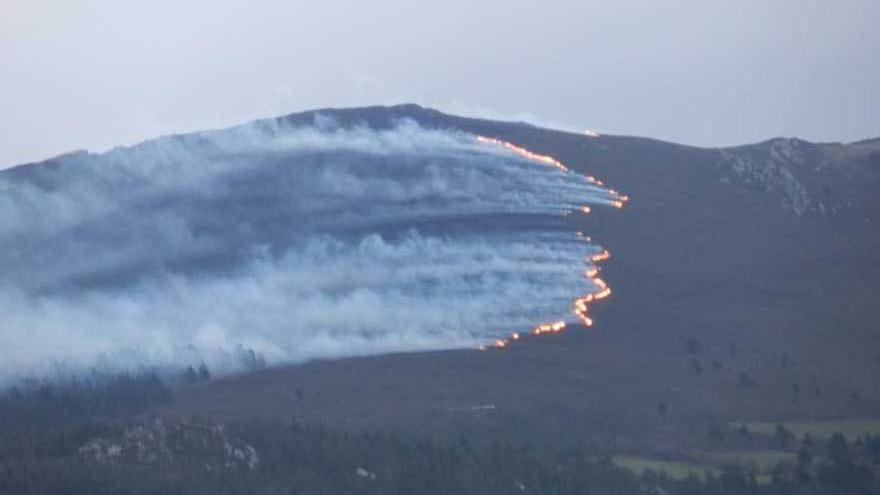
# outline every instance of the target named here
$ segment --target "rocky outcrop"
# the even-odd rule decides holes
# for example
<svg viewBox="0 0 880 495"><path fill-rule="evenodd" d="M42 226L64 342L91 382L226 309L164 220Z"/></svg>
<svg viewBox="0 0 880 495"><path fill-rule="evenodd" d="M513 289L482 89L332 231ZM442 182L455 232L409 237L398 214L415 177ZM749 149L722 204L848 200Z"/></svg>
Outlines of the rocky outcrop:
<svg viewBox="0 0 880 495"><path fill-rule="evenodd" d="M782 206L791 210L798 215L805 215L812 207L812 198L807 186L798 178L810 164L813 144L795 139L775 139L759 145L736 148L720 149L721 161L720 166L724 173L722 181L736 183L761 190L766 193L778 195Z"/></svg>
<svg viewBox="0 0 880 495"><path fill-rule="evenodd" d="M186 421L170 424L158 420L150 424L140 425L125 430L118 438L98 438L90 440L79 449L80 456L102 464L113 463L132 463L149 464L194 461L205 465L206 469L255 469L259 464L259 456L253 447L236 438L231 438L222 424L194 421Z"/></svg>

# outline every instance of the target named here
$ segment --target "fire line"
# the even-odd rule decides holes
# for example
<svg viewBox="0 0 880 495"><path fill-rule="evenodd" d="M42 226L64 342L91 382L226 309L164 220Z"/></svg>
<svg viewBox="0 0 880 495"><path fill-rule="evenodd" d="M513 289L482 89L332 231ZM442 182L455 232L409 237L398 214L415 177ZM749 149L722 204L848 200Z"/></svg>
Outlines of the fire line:
<svg viewBox="0 0 880 495"><path fill-rule="evenodd" d="M590 327L595 323L588 313L590 305L597 301L607 298L612 294L612 289L604 280L598 277L600 269L597 265L611 258L611 254L607 249L586 258L585 261L590 267L584 271L584 276L593 283L597 290L577 298L573 302L573 313L576 322L586 327ZM483 144L499 146L511 151L517 155L532 161L555 167L567 173L571 173L570 169L559 160L551 156L537 153L526 148L500 139L477 135L476 141ZM535 336L562 332L567 328L569 323L564 320L539 324L527 334ZM490 348L502 349L508 347L512 342L521 340L526 332L514 332L507 338L500 338L488 345L481 345L478 349L483 350ZM630 198L613 189L607 189L612 198L607 204L618 209L622 208ZM583 176L588 183L597 186L603 186L604 182L592 176ZM587 205L581 205L577 210L588 215L593 209ZM592 242L591 237L577 231L577 236L586 242ZM571 211L565 211L565 215L571 214ZM599 137L594 135L586 134L590 137Z"/></svg>

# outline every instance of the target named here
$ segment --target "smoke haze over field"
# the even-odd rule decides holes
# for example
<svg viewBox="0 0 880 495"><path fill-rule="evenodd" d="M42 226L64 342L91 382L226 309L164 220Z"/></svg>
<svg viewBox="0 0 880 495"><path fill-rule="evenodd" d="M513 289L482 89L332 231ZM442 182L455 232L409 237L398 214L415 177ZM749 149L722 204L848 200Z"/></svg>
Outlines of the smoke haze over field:
<svg viewBox="0 0 880 495"><path fill-rule="evenodd" d="M613 196L578 175L524 159L501 148L477 143L471 135L423 129L407 120L388 130L340 126L318 113L313 126L294 127L283 120L261 121L227 130L158 139L100 155L79 154L61 158L54 164L23 167L0 174L0 248L5 254L0 260L0 378L58 367L208 364L218 370L236 369L263 358L275 364L313 358L408 350L471 347L549 320L568 317L574 297L596 289L582 274L586 257L598 251L575 236L561 213L585 203L608 204Z"/></svg>
<svg viewBox="0 0 880 495"><path fill-rule="evenodd" d="M97 151L163 134L223 126L304 109L415 102L463 114L520 118L609 133L641 135L706 146L744 144L781 135L822 141L862 139L879 135L880 65L874 62L880 42L880 3L873 0L754 0L727 2L695 0L555 1L407 2L401 0L308 2L271 0L237 1L4 0L0 29L0 169L81 148Z"/></svg>

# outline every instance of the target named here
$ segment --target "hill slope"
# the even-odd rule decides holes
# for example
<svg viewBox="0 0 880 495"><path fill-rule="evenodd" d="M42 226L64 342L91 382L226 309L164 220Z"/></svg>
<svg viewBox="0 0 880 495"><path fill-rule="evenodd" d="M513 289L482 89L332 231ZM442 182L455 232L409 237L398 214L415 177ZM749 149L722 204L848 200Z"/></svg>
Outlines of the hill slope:
<svg viewBox="0 0 880 495"><path fill-rule="evenodd" d="M452 129L495 137L556 157L574 169L601 178L632 198L623 211L600 211L581 221L580 228L614 253L603 274L615 289L614 296L596 308L599 325L492 352L459 351L324 361L225 378L193 390L161 413L171 416L196 414L221 418L266 415L352 428L407 428L427 434L465 425L510 434L526 425L550 435L582 435L617 450L660 451L709 448L718 439L706 437L707 425L751 421L879 417L880 399L874 382L880 371L880 336L875 325L880 315L875 295L880 293L880 236L874 227L880 207L880 167L877 140L848 144L816 144L787 138L727 149L695 148L643 138L616 136L593 137L538 128L527 124L460 118L412 105L309 112L280 118L285 122L312 125L316 119L331 118L342 124L387 128L400 119L411 119L428 128ZM53 161L6 171L1 176L22 177L60 164Z"/></svg>

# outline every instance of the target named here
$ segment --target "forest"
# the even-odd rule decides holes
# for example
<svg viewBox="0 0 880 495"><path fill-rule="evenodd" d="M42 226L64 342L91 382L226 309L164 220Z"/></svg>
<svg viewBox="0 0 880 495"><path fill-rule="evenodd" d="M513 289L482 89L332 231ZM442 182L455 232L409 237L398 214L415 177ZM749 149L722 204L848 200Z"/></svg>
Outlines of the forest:
<svg viewBox="0 0 880 495"><path fill-rule="evenodd" d="M880 492L880 437L867 436L852 442L839 433L826 440L785 438L801 444L796 466L778 466L769 480L759 480L747 470L731 469L679 479L648 470L639 474L616 465L607 454L593 451L580 439L564 444L549 444L525 432L514 442L464 432L431 439L371 432L355 432L303 424L294 418L284 421L253 418L221 424L196 417L171 420L161 419L153 412L211 375L205 370L188 369L180 375L164 378L152 371L111 375L95 373L87 377L58 382L30 382L6 391L0 399L0 494L144 494L187 493L233 494L244 493L283 494L309 493L396 494L505 494L528 493L557 494L810 494L875 494ZM776 436L791 436L779 430Z"/></svg>

